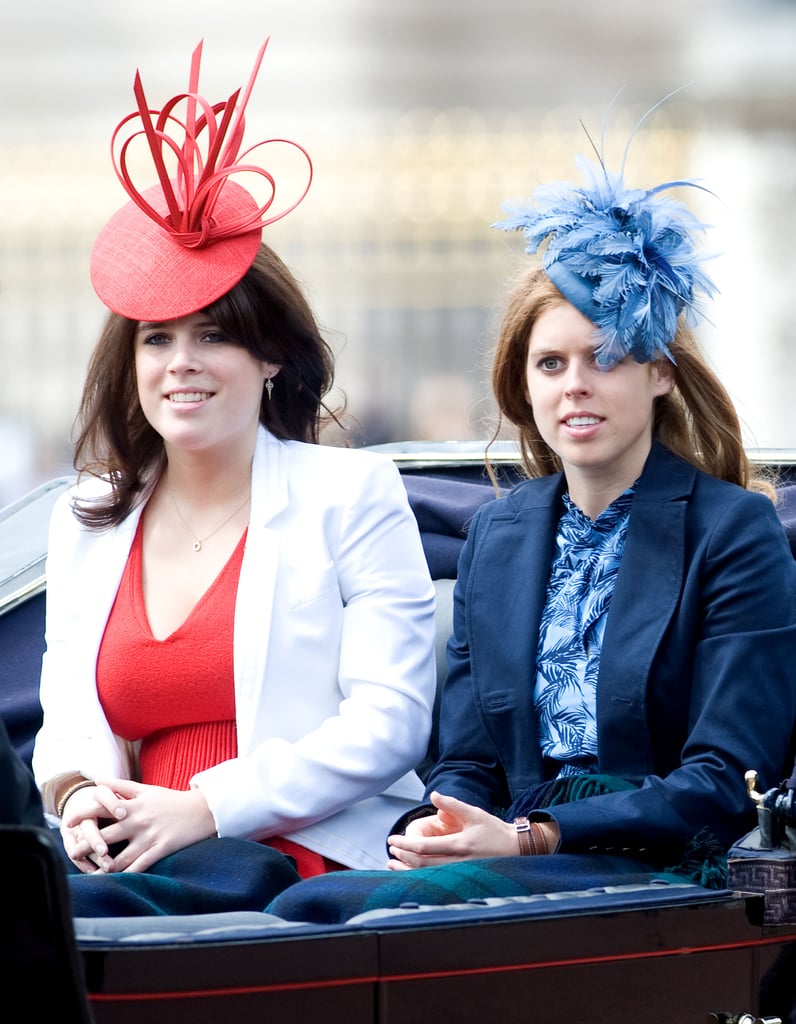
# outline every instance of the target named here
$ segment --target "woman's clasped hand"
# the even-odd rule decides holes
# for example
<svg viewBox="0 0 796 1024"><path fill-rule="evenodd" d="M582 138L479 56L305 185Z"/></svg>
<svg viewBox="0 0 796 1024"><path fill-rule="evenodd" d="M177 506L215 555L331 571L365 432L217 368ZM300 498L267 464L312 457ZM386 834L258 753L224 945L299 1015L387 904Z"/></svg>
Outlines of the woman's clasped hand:
<svg viewBox="0 0 796 1024"><path fill-rule="evenodd" d="M436 813L416 818L408 823L404 833L392 835L387 839L390 857L388 867L392 870L403 870L491 856L510 856L518 854L518 839L516 826L480 808L434 791L429 794L429 800L436 809ZM557 830L554 822L537 823L544 836L544 852L555 850L558 841Z"/></svg>
<svg viewBox="0 0 796 1024"><path fill-rule="evenodd" d="M215 823L206 802L199 790L177 791L158 786L145 785L124 779L97 780L94 786L80 789L67 799L61 821L61 831L67 855L83 873L98 871L109 873L123 871L144 872L162 858L190 844L215 834Z"/></svg>

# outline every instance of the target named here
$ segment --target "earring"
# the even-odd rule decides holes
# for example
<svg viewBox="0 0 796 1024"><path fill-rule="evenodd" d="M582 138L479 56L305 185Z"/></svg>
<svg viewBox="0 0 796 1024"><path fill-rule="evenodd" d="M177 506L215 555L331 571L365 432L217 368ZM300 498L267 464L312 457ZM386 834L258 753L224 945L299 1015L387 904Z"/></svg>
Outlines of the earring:
<svg viewBox="0 0 796 1024"><path fill-rule="evenodd" d="M270 401L272 396L272 392L274 387L271 376L269 375L266 380L265 384L265 388L267 393L268 400Z"/></svg>

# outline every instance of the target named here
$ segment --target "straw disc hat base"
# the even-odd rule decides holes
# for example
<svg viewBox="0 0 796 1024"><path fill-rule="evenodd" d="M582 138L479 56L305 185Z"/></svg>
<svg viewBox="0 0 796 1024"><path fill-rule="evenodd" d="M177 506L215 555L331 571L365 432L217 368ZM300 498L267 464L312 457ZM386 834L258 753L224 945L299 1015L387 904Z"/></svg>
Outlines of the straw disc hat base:
<svg viewBox="0 0 796 1024"><path fill-rule="evenodd" d="M98 236L91 255L90 272L93 287L100 300L112 311L131 320L153 322L173 320L205 308L236 285L253 263L261 242L262 224L258 217L258 204L247 190L228 179L217 198L212 216L217 228L253 220L252 229L197 248L184 245L132 201L120 209L108 222ZM168 208L160 185L142 192L142 198L162 217L168 217Z"/></svg>

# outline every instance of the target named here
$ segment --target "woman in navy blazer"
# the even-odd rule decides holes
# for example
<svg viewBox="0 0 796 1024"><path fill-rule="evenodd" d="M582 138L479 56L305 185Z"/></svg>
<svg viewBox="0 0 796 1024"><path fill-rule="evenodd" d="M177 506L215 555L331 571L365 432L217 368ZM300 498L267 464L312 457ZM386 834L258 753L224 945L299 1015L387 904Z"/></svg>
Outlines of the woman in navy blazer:
<svg viewBox="0 0 796 1024"><path fill-rule="evenodd" d="M403 818L388 841L394 870L512 854L620 854L611 871L630 861L671 866L702 836L704 849L725 848L755 822L743 775L754 768L769 787L783 778L796 712L796 569L767 486L751 472L732 402L700 353L685 321L696 289L710 290L690 243L694 222L654 191L630 193L601 166L593 172L592 189L547 193L543 211L519 210L502 227L525 229L530 251L548 237L543 266L526 273L508 300L493 365L493 385L501 414L517 427L528 480L475 514L459 563L447 678L441 698L437 760L427 780L427 803Z"/></svg>
<svg viewBox="0 0 796 1024"><path fill-rule="evenodd" d="M745 792L744 771L755 767L770 786L781 780L796 712L794 693L794 564L770 499L712 479L656 443L646 461L633 501L626 546L606 628L599 673L597 708L599 772L635 782L638 787L556 806L554 812L563 852L659 849L663 859L671 858L705 826L726 846L750 826L754 808ZM507 498L485 505L475 517L459 565L448 673L441 704L439 758L427 781L427 788L489 812L508 807L547 777L529 687L564 481L558 474L519 485ZM392 836L390 843L411 864L440 863L440 856L411 858L406 837ZM467 850L469 856L518 852L510 824L507 845ZM449 800L436 801L450 815L456 806ZM451 859L464 852L462 831ZM558 836L551 833L547 842L555 850ZM472 823L483 826L484 818L476 813Z"/></svg>

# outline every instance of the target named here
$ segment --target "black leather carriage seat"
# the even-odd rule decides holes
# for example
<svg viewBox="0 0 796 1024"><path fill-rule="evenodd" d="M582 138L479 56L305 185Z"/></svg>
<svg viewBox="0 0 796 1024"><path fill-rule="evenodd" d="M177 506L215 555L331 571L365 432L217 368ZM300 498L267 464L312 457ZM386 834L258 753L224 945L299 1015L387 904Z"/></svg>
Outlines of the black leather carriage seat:
<svg viewBox="0 0 796 1024"><path fill-rule="evenodd" d="M57 846L60 837L45 827L0 826L0 877L4 878L2 921L0 932L0 961L2 968L4 1004L11 1009L18 1007L16 1016L67 1024L90 1024L93 1020L86 991L82 958L77 948L64 867Z"/></svg>

